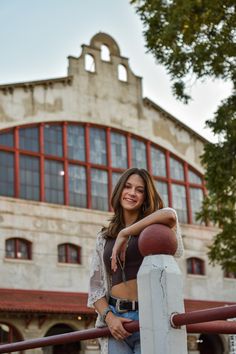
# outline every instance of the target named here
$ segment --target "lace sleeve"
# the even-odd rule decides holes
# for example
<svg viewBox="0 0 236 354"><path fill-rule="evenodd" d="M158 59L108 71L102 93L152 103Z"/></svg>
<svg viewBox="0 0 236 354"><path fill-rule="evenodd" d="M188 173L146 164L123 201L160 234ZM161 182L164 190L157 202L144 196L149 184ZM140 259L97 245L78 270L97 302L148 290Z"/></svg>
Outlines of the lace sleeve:
<svg viewBox="0 0 236 354"><path fill-rule="evenodd" d="M94 303L101 298L107 295L108 288L107 284L107 280L104 263L103 262L103 252L105 241L100 232L97 237L96 243L96 247L92 258L91 266L89 287L88 298L88 304L87 302L88 307L94 307Z"/></svg>
<svg viewBox="0 0 236 354"><path fill-rule="evenodd" d="M163 209L165 210L169 210L173 211L176 217L176 224L173 228L174 231L176 235L177 241L177 248L176 252L174 256L177 257L181 257L183 254L184 250L183 243L182 239L180 226L178 220L178 216L176 212L173 208L167 207Z"/></svg>

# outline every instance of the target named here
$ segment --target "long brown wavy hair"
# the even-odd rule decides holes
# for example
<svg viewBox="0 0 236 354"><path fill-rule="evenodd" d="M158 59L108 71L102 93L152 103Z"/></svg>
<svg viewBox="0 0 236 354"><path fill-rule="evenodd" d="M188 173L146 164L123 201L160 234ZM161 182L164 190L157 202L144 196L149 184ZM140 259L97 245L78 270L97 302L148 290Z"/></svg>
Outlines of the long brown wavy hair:
<svg viewBox="0 0 236 354"><path fill-rule="evenodd" d="M119 179L112 193L111 200L111 205L115 214L110 218L110 223L108 227L102 230L105 238L111 237L112 238L116 238L120 230L124 228L125 226L123 215L123 209L120 203L121 195L126 183L128 179L131 175L135 174L140 176L144 182L145 189L144 194L145 198L141 208L140 207L140 212L136 221L137 221L149 215L155 211L164 207L163 201L156 189L152 178L148 171L144 169L130 168L123 173Z"/></svg>

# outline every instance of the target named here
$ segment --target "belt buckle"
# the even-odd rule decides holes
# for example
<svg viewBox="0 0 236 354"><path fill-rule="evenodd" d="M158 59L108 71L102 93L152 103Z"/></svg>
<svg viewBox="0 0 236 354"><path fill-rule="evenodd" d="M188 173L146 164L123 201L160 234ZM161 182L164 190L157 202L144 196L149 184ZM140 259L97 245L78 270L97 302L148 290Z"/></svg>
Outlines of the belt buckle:
<svg viewBox="0 0 236 354"><path fill-rule="evenodd" d="M120 305L121 301L124 301L120 299L117 299L116 302L116 306L115 304L116 311L120 313L124 313L128 311L125 309L124 310L120 309Z"/></svg>
<svg viewBox="0 0 236 354"><path fill-rule="evenodd" d="M132 311L135 311L136 310L135 306L136 308L135 304L136 306L136 301L134 299L132 302Z"/></svg>

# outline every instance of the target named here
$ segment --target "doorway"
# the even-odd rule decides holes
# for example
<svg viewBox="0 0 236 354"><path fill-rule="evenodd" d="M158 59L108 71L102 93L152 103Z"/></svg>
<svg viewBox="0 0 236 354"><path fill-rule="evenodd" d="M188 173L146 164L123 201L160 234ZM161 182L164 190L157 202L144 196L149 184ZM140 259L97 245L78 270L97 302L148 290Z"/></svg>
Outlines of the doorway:
<svg viewBox="0 0 236 354"><path fill-rule="evenodd" d="M198 351L199 349L200 354L223 354L224 352L224 350L222 342L219 336L215 334L201 334L199 338Z"/></svg>
<svg viewBox="0 0 236 354"><path fill-rule="evenodd" d="M79 341L74 343L60 344L45 348L44 353L45 354L79 354L81 350L81 346ZM73 332L75 330L74 329L67 325L62 323L63 324L59 324L55 325L48 330L45 336L45 337L50 336L67 333Z"/></svg>

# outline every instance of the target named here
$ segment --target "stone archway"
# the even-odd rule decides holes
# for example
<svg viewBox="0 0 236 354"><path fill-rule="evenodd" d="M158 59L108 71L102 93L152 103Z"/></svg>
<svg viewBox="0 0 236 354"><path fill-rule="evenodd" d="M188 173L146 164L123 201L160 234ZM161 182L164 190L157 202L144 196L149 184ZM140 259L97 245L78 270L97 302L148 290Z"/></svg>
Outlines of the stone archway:
<svg viewBox="0 0 236 354"><path fill-rule="evenodd" d="M198 341L199 341L198 348L200 354L222 354L224 353L224 349L223 344L219 336L215 334L201 334Z"/></svg>
<svg viewBox="0 0 236 354"><path fill-rule="evenodd" d="M44 351L43 349L44 354L79 354L81 349L80 341L75 343L72 343L62 344L44 348ZM51 336L66 333L72 332L75 330L68 325L61 323L59 323L50 328L47 332L45 336Z"/></svg>
<svg viewBox="0 0 236 354"><path fill-rule="evenodd" d="M23 339L23 337L17 328L11 324L7 322L4 322L0 321L0 343L3 344L7 344L22 341ZM16 352L20 354L25 353L22 351Z"/></svg>

